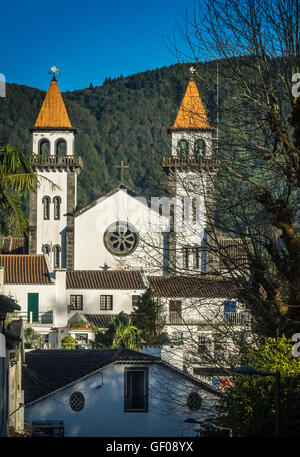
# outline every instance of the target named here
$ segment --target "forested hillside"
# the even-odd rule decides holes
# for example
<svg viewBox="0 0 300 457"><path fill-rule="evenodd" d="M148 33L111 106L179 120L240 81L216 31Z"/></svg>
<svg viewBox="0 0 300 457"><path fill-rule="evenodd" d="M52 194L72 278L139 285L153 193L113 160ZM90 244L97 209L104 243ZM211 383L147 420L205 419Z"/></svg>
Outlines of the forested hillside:
<svg viewBox="0 0 300 457"><path fill-rule="evenodd" d="M160 158L170 152L170 138L167 131L174 121L189 78L189 65L178 64L173 66L162 68L112 80L108 77L102 86L90 87L82 90L64 93L63 95L72 125L80 131L76 137L76 154L84 156L84 169L79 178L79 205L84 204L117 184L120 171L115 167L123 160L131 167L125 171L126 183L147 196L156 195L164 177ZM17 145L27 151L31 151L31 135L29 129L33 127L44 98L45 92L32 88L15 84L7 84L7 97L0 100L0 145L7 143ZM216 63L211 62L202 64L198 68L205 79L211 81L211 92L201 86L201 81L197 83L211 123L215 123L216 113Z"/></svg>

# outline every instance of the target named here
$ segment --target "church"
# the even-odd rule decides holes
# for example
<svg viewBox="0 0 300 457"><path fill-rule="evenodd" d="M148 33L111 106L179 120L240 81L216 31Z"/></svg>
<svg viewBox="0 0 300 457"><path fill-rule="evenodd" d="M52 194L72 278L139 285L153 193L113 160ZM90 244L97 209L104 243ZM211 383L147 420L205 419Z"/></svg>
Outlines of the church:
<svg viewBox="0 0 300 457"><path fill-rule="evenodd" d="M25 322L44 337L46 348L60 348L63 336L73 335L82 347L90 347L92 336L90 324L105 330L113 317L122 311L130 314L147 288L151 287L157 299L163 304L165 329L168 340L164 349L172 363L182 368L192 363L194 376L203 376L211 365L201 357L201 352L219 353L223 343L210 324L217 319L229 323L240 338L243 327L248 318L242 306L238 302L235 287L222 273L221 263L206 248L207 238L214 209L212 177L218 171L214 156L215 129L211 126L192 74L173 125L169 130L171 137L171 154L163 159L162 164L168 179L168 195L148 200L125 185L124 178L127 165L120 163L120 184L83 207L77 207L77 176L85 171L82 156L76 155L75 141L77 130L70 120L54 74L36 121L32 129L33 153L32 163L38 176L37 188L29 194L28 254L13 254L10 249L0 255L4 293L15 298L21 309ZM75 321L86 322L86 327L72 331L71 324ZM195 347L196 356L191 357L190 344Z"/></svg>

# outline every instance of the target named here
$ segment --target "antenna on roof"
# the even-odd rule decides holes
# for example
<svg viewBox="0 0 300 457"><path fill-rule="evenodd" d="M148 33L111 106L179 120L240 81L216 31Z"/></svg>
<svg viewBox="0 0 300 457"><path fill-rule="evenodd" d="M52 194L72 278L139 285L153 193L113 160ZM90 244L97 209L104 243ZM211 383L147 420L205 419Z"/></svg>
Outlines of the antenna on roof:
<svg viewBox="0 0 300 457"><path fill-rule="evenodd" d="M54 76L58 75L60 71L60 69L58 67L54 66L52 66L50 70L49 72L48 70L48 74L50 74Z"/></svg>

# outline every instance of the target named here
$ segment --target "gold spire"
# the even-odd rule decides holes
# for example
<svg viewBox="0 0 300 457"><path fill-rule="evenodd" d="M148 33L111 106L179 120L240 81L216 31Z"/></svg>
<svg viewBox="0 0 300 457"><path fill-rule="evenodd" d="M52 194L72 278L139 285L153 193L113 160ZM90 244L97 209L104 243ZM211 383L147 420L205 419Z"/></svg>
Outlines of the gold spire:
<svg viewBox="0 0 300 457"><path fill-rule="evenodd" d="M203 104L201 99L195 82L191 80L188 85L175 121L171 129L211 129Z"/></svg>
<svg viewBox="0 0 300 457"><path fill-rule="evenodd" d="M38 116L35 124L34 128L62 128L73 129L69 119L63 99L60 91L58 85L56 78L53 76L52 80Z"/></svg>

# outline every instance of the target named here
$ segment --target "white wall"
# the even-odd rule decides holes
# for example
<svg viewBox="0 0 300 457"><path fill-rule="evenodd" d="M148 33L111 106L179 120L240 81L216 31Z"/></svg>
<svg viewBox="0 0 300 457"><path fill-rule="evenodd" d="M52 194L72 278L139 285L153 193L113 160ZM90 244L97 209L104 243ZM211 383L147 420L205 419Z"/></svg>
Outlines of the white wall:
<svg viewBox="0 0 300 457"><path fill-rule="evenodd" d="M143 203L127 194L126 190L120 189L114 194L98 203L86 211L78 215L75 219L75 269L80 270L97 270L106 264L113 269L119 268L138 269L143 268L146 273L151 273L162 274L163 243L159 218L158 214L150 209ZM106 249L103 238L106 231L109 225L117 221L127 221L135 227L139 236L139 241L136 249L130 254L126 256L117 256L113 255Z"/></svg>
<svg viewBox="0 0 300 457"><path fill-rule="evenodd" d="M91 437L95 436L102 437L149 437L195 436L195 425L183 423L186 417L193 417L198 420L204 418L207 413L211 414L214 410L215 397L202 390L203 406L198 413L191 413L186 406L187 392L199 390L182 377L165 368L156 366L149 366L149 411L144 413L124 413L124 365L112 365L102 370L103 377L98 373L56 394L25 409L25 420L30 422L38 420L63 420L65 425L65 437ZM69 405L70 394L78 390L84 394L86 403L84 409L79 412L73 412ZM127 365L132 368L135 365ZM97 387L103 383L102 387Z"/></svg>
<svg viewBox="0 0 300 457"><path fill-rule="evenodd" d="M72 316L78 312L82 314L118 314L123 311L124 313L129 314L133 311L132 304L132 295L143 295L144 290L130 290L92 289L66 289L66 302L68 306L70 303L70 295L83 295L83 310L70 310L68 314L68 320ZM113 310L100 310L100 295L113 295Z"/></svg>

